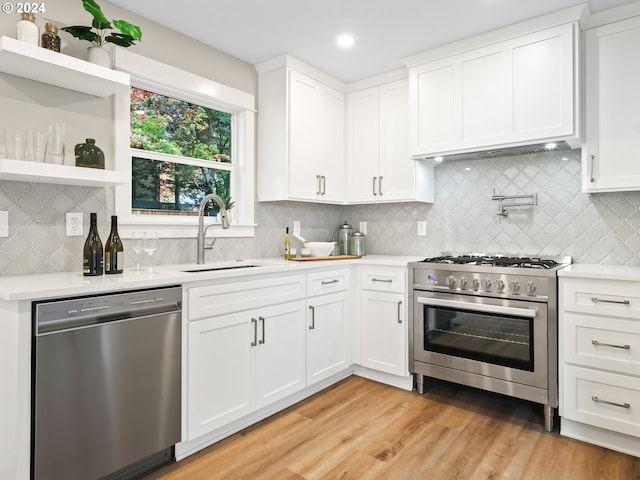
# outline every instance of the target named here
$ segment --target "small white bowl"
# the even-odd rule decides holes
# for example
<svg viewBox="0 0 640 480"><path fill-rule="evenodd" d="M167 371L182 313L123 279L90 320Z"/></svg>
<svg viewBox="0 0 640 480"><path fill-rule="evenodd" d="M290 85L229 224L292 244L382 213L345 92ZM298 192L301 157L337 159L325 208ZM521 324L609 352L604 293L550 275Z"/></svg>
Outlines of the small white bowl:
<svg viewBox="0 0 640 480"><path fill-rule="evenodd" d="M311 250L311 257L322 257L329 256L333 250L337 242L306 242L304 246Z"/></svg>

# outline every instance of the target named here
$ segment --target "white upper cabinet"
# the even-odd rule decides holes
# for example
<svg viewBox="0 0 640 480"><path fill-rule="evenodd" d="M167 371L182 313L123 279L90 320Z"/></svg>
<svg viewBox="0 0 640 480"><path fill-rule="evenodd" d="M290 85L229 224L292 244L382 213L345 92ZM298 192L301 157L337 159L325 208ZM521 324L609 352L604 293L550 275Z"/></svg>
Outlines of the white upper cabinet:
<svg viewBox="0 0 640 480"><path fill-rule="evenodd" d="M338 89L306 73L301 72L289 66L291 57L286 56L279 62L271 61L257 67L259 72L258 131L258 197L259 201L289 200L310 201L326 203L342 203L344 196L344 94Z"/></svg>
<svg viewBox="0 0 640 480"><path fill-rule="evenodd" d="M583 192L598 192L640 190L640 98L640 56L638 52L640 48L640 16L587 30L585 35L586 59L586 122L585 141L582 148L583 162Z"/></svg>
<svg viewBox="0 0 640 480"><path fill-rule="evenodd" d="M577 54L577 23L570 22L516 36L513 26L504 33L504 39L498 40L500 31L489 38L481 38L404 59L409 67L410 109L410 154L418 158L429 158L434 156L545 142L553 140L577 140L578 134L575 69ZM485 46L476 47L482 40L486 42Z"/></svg>
<svg viewBox="0 0 640 480"><path fill-rule="evenodd" d="M409 138L408 134L409 114L408 80L404 78L347 94L347 203L364 203L404 201L417 201L433 202L433 166L414 161L409 154Z"/></svg>

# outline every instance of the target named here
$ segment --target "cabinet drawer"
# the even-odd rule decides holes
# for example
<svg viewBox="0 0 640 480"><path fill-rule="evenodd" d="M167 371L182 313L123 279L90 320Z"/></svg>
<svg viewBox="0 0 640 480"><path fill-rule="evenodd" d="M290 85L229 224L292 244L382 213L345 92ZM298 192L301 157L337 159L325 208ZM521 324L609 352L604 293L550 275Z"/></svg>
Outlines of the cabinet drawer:
<svg viewBox="0 0 640 480"><path fill-rule="evenodd" d="M627 282L608 280L570 279L560 278L562 310L583 313L635 319L640 319L640 283Z"/></svg>
<svg viewBox="0 0 640 480"><path fill-rule="evenodd" d="M569 419L633 436L640 437L640 378L614 374L565 365L564 370L565 382L563 416Z"/></svg>
<svg viewBox="0 0 640 480"><path fill-rule="evenodd" d="M188 303L187 308L189 320L193 320L281 303L304 298L305 294L305 275L298 275L266 279L252 280L241 282L227 283L190 288L188 292Z"/></svg>
<svg viewBox="0 0 640 480"><path fill-rule="evenodd" d="M348 285L348 270L344 269L336 270L312 273L307 275L307 296L312 296L338 292L346 290Z"/></svg>
<svg viewBox="0 0 640 480"><path fill-rule="evenodd" d="M618 373L640 374L640 322L620 319L564 313L562 317L564 340L564 361L571 363L596 368L614 371Z"/></svg>
<svg viewBox="0 0 640 480"><path fill-rule="evenodd" d="M361 288L367 290L378 291L392 293L405 293L406 287L406 269L391 267L363 267L360 274Z"/></svg>

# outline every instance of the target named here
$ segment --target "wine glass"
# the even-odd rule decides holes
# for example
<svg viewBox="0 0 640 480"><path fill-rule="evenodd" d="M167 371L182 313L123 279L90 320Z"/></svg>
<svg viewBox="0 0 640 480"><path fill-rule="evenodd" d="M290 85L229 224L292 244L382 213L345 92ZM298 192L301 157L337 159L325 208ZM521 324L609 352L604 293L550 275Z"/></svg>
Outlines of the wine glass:
<svg viewBox="0 0 640 480"><path fill-rule="evenodd" d="M140 255L141 251L142 253L143 236L142 232L132 232L131 238L132 244L132 249L136 256L136 265L135 272L141 272L140 263L139 264Z"/></svg>
<svg viewBox="0 0 640 480"><path fill-rule="evenodd" d="M157 232L144 232L143 238L142 245L143 250L149 255L149 267L147 273L152 274L157 272L152 269L152 257L155 252L159 246L159 240Z"/></svg>

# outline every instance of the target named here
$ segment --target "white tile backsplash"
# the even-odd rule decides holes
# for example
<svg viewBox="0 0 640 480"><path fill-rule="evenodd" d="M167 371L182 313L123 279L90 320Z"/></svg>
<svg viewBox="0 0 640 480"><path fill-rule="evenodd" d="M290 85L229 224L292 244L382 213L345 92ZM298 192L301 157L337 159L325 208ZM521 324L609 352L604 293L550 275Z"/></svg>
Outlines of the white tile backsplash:
<svg viewBox="0 0 640 480"><path fill-rule="evenodd" d="M511 157L453 162L436 166L435 204L406 203L350 206L336 206L294 202L257 203L256 208L256 237L252 239L218 239L213 249L205 254L207 261L279 256L282 252L285 227L293 228L293 220L301 221L301 235L314 240L329 240L335 236L339 225L345 220L355 227L361 221L367 221L367 251L372 254L437 255L444 251L555 255L573 255L574 262L640 265L640 191L589 195L581 193L581 167L579 150ZM0 181L0 210L8 210L10 218L9 238L0 238L0 275L81 270L84 237L65 237L65 215L66 211L97 212L99 218L108 219L114 205L112 188L92 188ZM195 239L166 239L154 256L154 263L195 263ZM497 217L498 202L490 200L495 187L496 193L508 195L537 194L538 206L510 208L508 218ZM417 237L417 221L427 221L427 236ZM136 262L125 239L125 248L129 266ZM106 240L108 224L105 220L99 233ZM148 260L142 253L141 265Z"/></svg>

